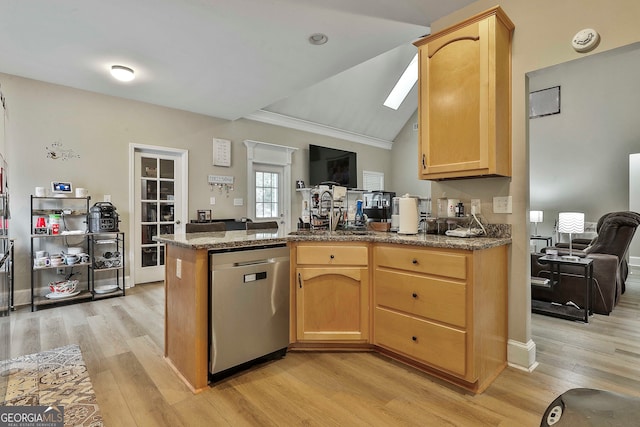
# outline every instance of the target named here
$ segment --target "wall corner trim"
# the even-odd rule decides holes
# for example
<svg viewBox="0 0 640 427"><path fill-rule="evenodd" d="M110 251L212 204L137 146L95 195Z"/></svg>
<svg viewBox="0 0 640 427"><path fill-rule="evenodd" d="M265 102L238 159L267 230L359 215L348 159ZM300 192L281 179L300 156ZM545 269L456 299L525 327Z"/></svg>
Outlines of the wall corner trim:
<svg viewBox="0 0 640 427"><path fill-rule="evenodd" d="M507 360L509 366L523 371L532 372L538 366L538 362L536 360L536 344L531 340L525 343L509 339L507 345Z"/></svg>

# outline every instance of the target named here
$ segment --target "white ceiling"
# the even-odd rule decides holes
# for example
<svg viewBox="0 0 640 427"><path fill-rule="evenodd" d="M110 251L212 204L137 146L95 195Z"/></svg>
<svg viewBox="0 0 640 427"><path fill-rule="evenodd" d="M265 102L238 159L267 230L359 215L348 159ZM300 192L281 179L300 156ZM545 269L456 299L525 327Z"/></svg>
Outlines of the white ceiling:
<svg viewBox="0 0 640 427"><path fill-rule="evenodd" d="M417 107L416 88L397 112L381 105L395 82L415 53L411 42L428 32L431 22L473 1L468 0L229 0L1 0L0 5L0 72L231 120L263 114L290 117L382 141L392 141ZM136 80L125 84L114 81L107 72L113 63L135 68ZM330 40L324 46L313 46L307 38L315 32L325 33Z"/></svg>

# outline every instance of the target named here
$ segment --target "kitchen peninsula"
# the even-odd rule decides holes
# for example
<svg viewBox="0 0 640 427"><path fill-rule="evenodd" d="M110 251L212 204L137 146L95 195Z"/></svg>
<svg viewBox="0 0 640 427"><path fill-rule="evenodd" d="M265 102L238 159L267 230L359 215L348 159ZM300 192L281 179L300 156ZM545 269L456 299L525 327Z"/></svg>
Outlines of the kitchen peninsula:
<svg viewBox="0 0 640 427"><path fill-rule="evenodd" d="M506 365L507 315L507 247L511 242L510 237L458 238L425 234L411 235L370 231L300 232L291 234L236 231L156 236L156 240L166 244L166 280L165 357L195 392L208 385L208 294L209 278L208 251L232 247L260 247L288 243L290 250L290 350L333 349L375 350L471 391L482 392Z"/></svg>

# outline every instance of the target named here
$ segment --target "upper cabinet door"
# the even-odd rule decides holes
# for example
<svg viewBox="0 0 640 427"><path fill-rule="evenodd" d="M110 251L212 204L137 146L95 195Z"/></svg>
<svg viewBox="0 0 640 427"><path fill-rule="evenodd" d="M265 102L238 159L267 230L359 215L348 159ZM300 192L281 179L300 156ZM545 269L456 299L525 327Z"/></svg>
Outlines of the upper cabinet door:
<svg viewBox="0 0 640 427"><path fill-rule="evenodd" d="M511 76L510 44L513 25L499 6L415 43L419 50L419 178L433 180L481 176L511 176L511 128L510 124Z"/></svg>

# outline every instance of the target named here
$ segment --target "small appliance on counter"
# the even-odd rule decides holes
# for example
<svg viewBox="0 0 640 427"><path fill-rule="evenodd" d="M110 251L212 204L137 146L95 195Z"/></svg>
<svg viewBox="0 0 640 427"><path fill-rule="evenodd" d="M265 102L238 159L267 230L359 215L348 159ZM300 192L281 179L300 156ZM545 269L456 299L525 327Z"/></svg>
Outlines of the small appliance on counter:
<svg viewBox="0 0 640 427"><path fill-rule="evenodd" d="M399 198L399 221L398 234L405 234L409 235L418 233L419 218L418 207L418 198L415 196L411 196L406 194Z"/></svg>
<svg viewBox="0 0 640 427"><path fill-rule="evenodd" d="M364 202L364 213L367 217L369 221L380 222L391 222L392 216L392 202L396 192L380 191L374 191L372 192L366 192L363 194Z"/></svg>
<svg viewBox="0 0 640 427"><path fill-rule="evenodd" d="M90 208L88 216L88 223L89 231L93 233L106 232L115 232L119 231L119 216L114 205L109 202L97 202Z"/></svg>

